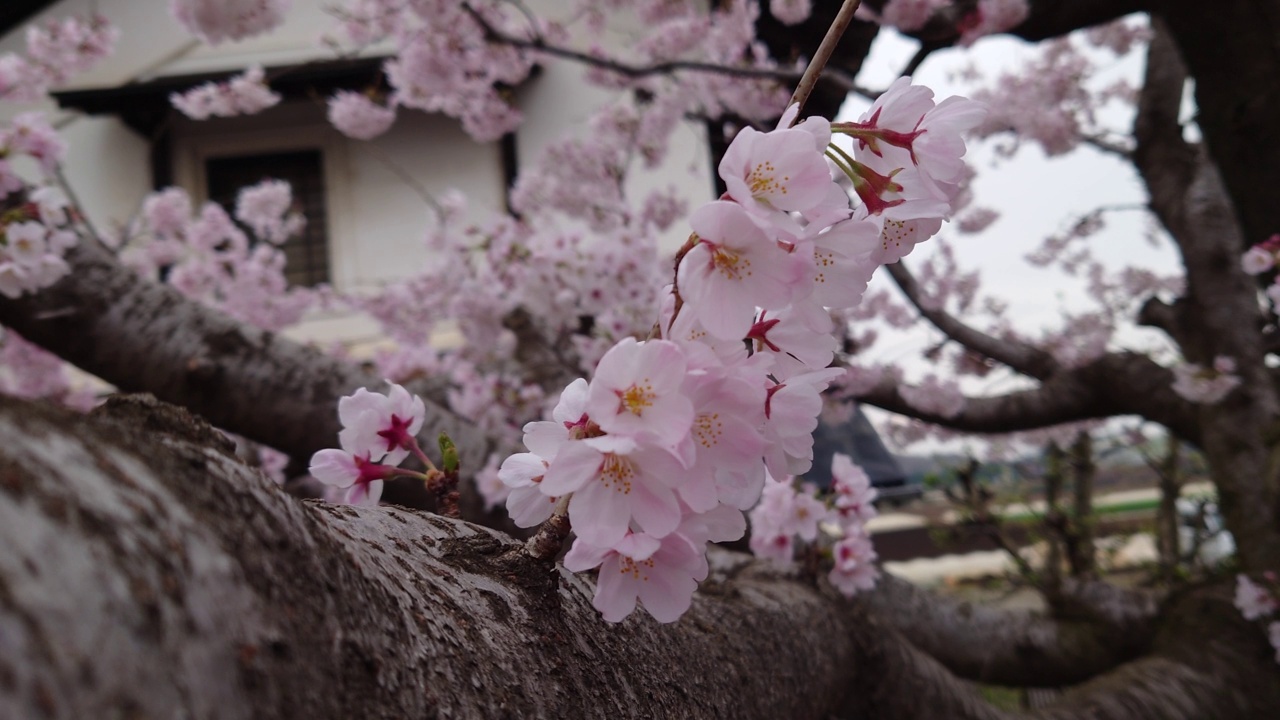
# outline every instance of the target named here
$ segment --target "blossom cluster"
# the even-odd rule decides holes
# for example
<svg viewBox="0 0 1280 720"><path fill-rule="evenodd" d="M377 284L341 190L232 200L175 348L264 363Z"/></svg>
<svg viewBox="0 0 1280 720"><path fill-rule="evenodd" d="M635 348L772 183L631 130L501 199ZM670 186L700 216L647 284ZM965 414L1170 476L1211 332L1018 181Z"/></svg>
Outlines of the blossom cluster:
<svg viewBox="0 0 1280 720"><path fill-rule="evenodd" d="M1234 597L1234 603L1245 619L1251 621L1270 618L1280 611L1280 601L1277 592L1280 588L1280 583L1274 573L1268 572L1264 577L1270 589L1254 582L1244 574L1237 575L1237 584ZM1280 620L1270 620L1267 628L1269 642L1276 651L1276 661L1280 664Z"/></svg>
<svg viewBox="0 0 1280 720"><path fill-rule="evenodd" d="M37 101L52 87L65 82L73 75L87 70L112 53L119 33L103 16L95 15L86 18L70 17L52 21L44 25L30 25L26 32L26 54L8 53L0 54L0 98L6 101L27 102Z"/></svg>
<svg viewBox="0 0 1280 720"><path fill-rule="evenodd" d="M1236 387L1240 384L1241 380L1235 373L1235 362L1231 357L1219 356L1215 358L1212 368L1205 368L1195 363L1184 363L1172 368L1175 380L1171 387L1178 395L1191 402L1207 404L1214 404L1222 400Z"/></svg>
<svg viewBox="0 0 1280 720"><path fill-rule="evenodd" d="M346 136L362 140L369 140L386 132L394 122L396 117L395 108L376 104L366 94L349 91L339 91L329 99L327 116L331 124Z"/></svg>
<svg viewBox="0 0 1280 720"><path fill-rule="evenodd" d="M170 94L170 103L187 117L197 120L204 120L210 117L230 117L255 114L280 103L281 97L267 86L263 67L255 65L224 81L204 83L182 93Z"/></svg>
<svg viewBox="0 0 1280 720"><path fill-rule="evenodd" d="M220 309L239 320L269 330L278 330L298 322L316 300L315 293L308 288L290 287L284 275L286 256L278 245L302 229L304 219L292 210L291 192L287 182L270 180L242 189L237 198L234 217L254 232L254 241L219 204L208 202L195 214L189 194L178 188L170 188L148 195L136 220L116 242L123 245L122 259L141 274L159 277L186 295Z"/></svg>
<svg viewBox="0 0 1280 720"><path fill-rule="evenodd" d="M236 41L271 31L282 23L292 0L170 0L170 9L174 18L189 32L210 44L218 44L224 41Z"/></svg>
<svg viewBox="0 0 1280 720"><path fill-rule="evenodd" d="M789 477L781 481L767 477L759 503L750 512L752 534L750 545L754 554L783 566L791 566L797 553L797 539L818 549L819 540L830 538L832 545L829 550L834 563L828 577L832 584L847 596L873 588L879 573L875 565L876 555L865 524L878 514L873 504L877 494L866 472L846 455L836 453L832 458L832 495L827 498L820 498L815 487L809 483L797 488L794 479Z"/></svg>
<svg viewBox="0 0 1280 720"><path fill-rule="evenodd" d="M412 452L421 454L415 438L425 421L425 403L400 385L390 383L388 394L375 393L362 388L339 401L338 412L343 428L339 435L340 449L323 449L314 454L310 466L310 474L336 492L327 497L351 505L376 505L381 495L385 480L397 474L397 467Z"/></svg>
<svg viewBox="0 0 1280 720"><path fill-rule="evenodd" d="M674 621L690 606L693 589L706 575L705 544L740 537L746 526L741 513L759 501L767 475L785 478L811 469L813 436L823 404L821 393L844 370L828 367L836 350L828 308L848 308L859 300L876 265L897 260L936 231L949 213L963 173L961 133L981 121L982 107L957 97L935 104L931 92L904 79L895 83L858 121L834 126L818 117L794 125L798 108L792 106L771 133L745 128L733 139L718 168L728 192L693 212L689 222L694 230L679 259L675 284L666 290L659 323L650 339L622 338L602 356L591 381L577 379L564 390L550 420L530 423L523 428L526 451L505 459L497 476L511 490L507 505L518 525L532 526L564 507L577 537L565 564L574 571L601 568L594 603L608 621L622 620L640 602L660 622ZM869 543L852 533L836 548L837 586L852 591L868 583ZM833 176L833 167L847 177L861 202L854 207ZM834 132L854 140L850 151L832 142Z"/></svg>
<svg viewBox="0 0 1280 720"><path fill-rule="evenodd" d="M1280 234L1274 234L1267 239L1249 248L1243 255L1241 260L1242 266L1246 274L1257 276L1274 272L1280 258ZM1280 313L1280 274L1277 274L1265 292L1267 296L1271 301L1273 307Z"/></svg>
<svg viewBox="0 0 1280 720"><path fill-rule="evenodd" d="M70 271L63 254L76 245L78 239L73 223L74 217L65 194L51 180L65 152L65 147L42 113L32 112L17 115L8 127L0 128L0 228L0 294L12 299L51 285ZM13 161L24 156L35 160L44 176L40 184L30 185L15 171Z"/></svg>

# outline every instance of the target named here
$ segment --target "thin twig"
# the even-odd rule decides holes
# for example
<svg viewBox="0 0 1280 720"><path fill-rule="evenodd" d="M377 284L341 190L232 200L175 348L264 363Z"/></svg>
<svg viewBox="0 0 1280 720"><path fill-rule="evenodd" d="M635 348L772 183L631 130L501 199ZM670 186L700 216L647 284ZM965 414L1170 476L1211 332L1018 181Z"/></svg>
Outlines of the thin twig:
<svg viewBox="0 0 1280 720"><path fill-rule="evenodd" d="M795 104L799 106L797 110L802 110L835 49L851 21L860 3L860 0L844 0L844 2L811 60L794 92L788 105ZM798 111L795 119L799 118Z"/></svg>
<svg viewBox="0 0 1280 720"><path fill-rule="evenodd" d="M790 70L742 66L732 66L706 62L677 60L661 62L648 65L632 65L569 48L550 44L539 38L528 39L511 36L494 27L473 8L464 3L463 8L469 13L485 33L487 39L491 42L571 60L607 70L632 79L684 71L700 72L789 83L803 80L803 75ZM843 73L828 72L828 80L835 82L847 92L854 92L858 90L852 80Z"/></svg>
<svg viewBox="0 0 1280 720"><path fill-rule="evenodd" d="M54 167L54 176L60 187L76 210L75 214L86 231L98 242L103 242L103 237L96 229L87 214L87 210L80 200L63 172L61 165Z"/></svg>

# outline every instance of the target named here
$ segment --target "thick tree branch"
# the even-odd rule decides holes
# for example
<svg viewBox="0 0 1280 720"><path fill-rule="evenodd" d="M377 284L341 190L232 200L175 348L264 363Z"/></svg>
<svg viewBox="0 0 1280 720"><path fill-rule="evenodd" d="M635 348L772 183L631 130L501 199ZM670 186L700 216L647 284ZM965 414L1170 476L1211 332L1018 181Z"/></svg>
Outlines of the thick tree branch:
<svg viewBox="0 0 1280 720"><path fill-rule="evenodd" d="M1139 604L1126 615L1133 621L1122 624L1098 623L1079 620L1056 620L1026 612L1001 610L951 598L937 596L891 576L884 577L875 591L861 601L885 623L959 676L980 682L1018 686L1059 686L1076 684L1116 667L1142 654L1149 646L1154 630L1155 606L1150 603Z"/></svg>
<svg viewBox="0 0 1280 720"><path fill-rule="evenodd" d="M1239 258L1246 243L1236 214L1241 198L1229 196L1217 169L1203 146L1191 146L1184 141L1177 120L1187 73L1164 23L1156 22L1135 127L1135 163L1150 192L1152 209L1176 241L1186 272L1186 293L1167 310L1152 305L1146 318L1167 328L1188 360L1207 366L1220 356L1233 359L1244 387L1218 403L1201 407L1201 446L1209 458L1229 527L1235 536L1246 567L1269 569L1280 565L1280 531L1276 526L1280 510L1280 480L1268 465L1269 443L1259 429L1270 427L1280 415L1280 399L1265 362L1266 347L1259 329L1263 324L1255 281L1243 272Z"/></svg>
<svg viewBox="0 0 1280 720"><path fill-rule="evenodd" d="M336 400L360 387L386 388L375 373L335 359L276 334L254 329L182 296L175 290L137 276L97 243L83 242L66 256L72 272L55 285L19 299L0 299L0 323L74 365L126 391L149 392L166 401L189 408L217 426L303 459L321 448L334 446L339 428ZM481 432L441 406L429 403L423 435L432 441L441 430L451 434L463 455L463 467L469 471L482 467L489 442Z"/></svg>
<svg viewBox="0 0 1280 720"><path fill-rule="evenodd" d="M848 715L844 701L855 666L852 636L840 604L747 560L721 563L680 623L660 626L642 613L611 626L591 606L592 580L527 558L512 539L474 525L397 508L359 508L300 502L233 458L210 427L175 408L125 400L87 418L29 403L0 399L0 655L0 718L195 717L245 718L446 717L645 717L822 718Z"/></svg>
<svg viewBox="0 0 1280 720"><path fill-rule="evenodd" d="M1041 428L1071 422L1133 414L1167 426L1188 442L1196 443L1201 431L1194 406L1175 395L1170 389L1173 379L1172 373L1146 356L1132 353L1111 353L1080 367L1059 372L1032 389L1012 392L996 396L967 398L962 412L950 417L914 408L901 396L894 381L887 379L857 399L886 410L959 431L979 433L1007 433Z"/></svg>
<svg viewBox="0 0 1280 720"><path fill-rule="evenodd" d="M1025 375L1039 379L1046 379L1058 370L1058 363L1048 352L1025 343L1009 340L1001 340L969 326L953 316L944 309L929 307L923 300L923 294L917 281L900 260L885 266L895 282L919 313L949 338L976 353L1000 362Z"/></svg>

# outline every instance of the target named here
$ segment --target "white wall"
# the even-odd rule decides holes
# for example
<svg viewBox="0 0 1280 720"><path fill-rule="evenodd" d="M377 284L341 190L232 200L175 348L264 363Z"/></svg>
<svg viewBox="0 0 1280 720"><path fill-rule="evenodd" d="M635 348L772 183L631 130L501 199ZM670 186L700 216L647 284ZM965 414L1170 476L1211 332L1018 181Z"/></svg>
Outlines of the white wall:
<svg viewBox="0 0 1280 720"><path fill-rule="evenodd" d="M430 261L422 241L433 217L417 187L436 196L453 187L468 194L472 222L503 209L505 198L499 145L473 143L451 118L403 110L391 132L369 143L346 139L324 123L321 103L298 102L272 109L256 117L195 122L181 120L174 125L175 181L203 199L203 160L209 157L316 147L324 149L334 286L343 291L367 289L405 276ZM240 68L248 64L280 65L333 56L315 41L333 24L326 11L329 0L295 0L284 26L270 35L211 47L201 45L180 29L161 0L62 0L38 20L97 10L114 22L122 33L116 54L95 70L75 79L73 88L107 87L164 76ZM72 144L66 175L94 221L105 227L127 221L149 187L147 143L114 118L63 117L66 136ZM518 93L527 122L517 131L520 166L531 164L546 144L568 133L586 132L589 112L614 96L584 84L583 67L568 61L548 61L541 75ZM713 189L702 127L688 123L676 132L676 141L664 166L653 171L638 169L626 187L633 200L652 190L675 182L692 206L711 198ZM368 339L372 326L358 318L327 316L308 323L298 335L323 341ZM662 242L669 251L684 241L688 230L678 223ZM565 13L567 4L554 0L535 0L532 4L538 12ZM0 51L22 49L21 28L0 40ZM629 27L624 17L610 32L620 44ZM31 107L0 107L0 119Z"/></svg>

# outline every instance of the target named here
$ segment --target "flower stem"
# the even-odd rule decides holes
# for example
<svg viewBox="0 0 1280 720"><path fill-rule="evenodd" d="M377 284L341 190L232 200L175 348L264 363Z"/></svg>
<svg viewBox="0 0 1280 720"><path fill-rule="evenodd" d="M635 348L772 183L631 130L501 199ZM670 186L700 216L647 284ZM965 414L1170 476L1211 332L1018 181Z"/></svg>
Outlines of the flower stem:
<svg viewBox="0 0 1280 720"><path fill-rule="evenodd" d="M570 497L571 493L563 496L559 499L550 518L542 524L536 534L527 541L524 547L524 552L536 560L543 562L552 562L559 553L565 539L568 535L571 527L567 512Z"/></svg>
<svg viewBox="0 0 1280 720"><path fill-rule="evenodd" d="M845 0L805 71L788 104L797 104L802 111L819 78L860 4L860 0ZM800 120L798 111L795 120Z"/></svg>

